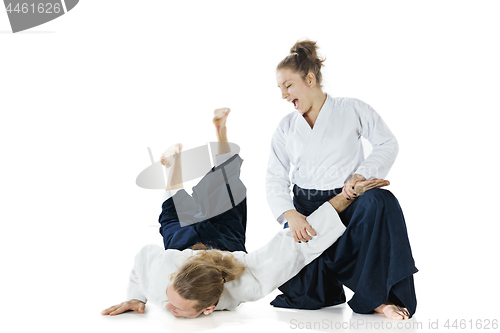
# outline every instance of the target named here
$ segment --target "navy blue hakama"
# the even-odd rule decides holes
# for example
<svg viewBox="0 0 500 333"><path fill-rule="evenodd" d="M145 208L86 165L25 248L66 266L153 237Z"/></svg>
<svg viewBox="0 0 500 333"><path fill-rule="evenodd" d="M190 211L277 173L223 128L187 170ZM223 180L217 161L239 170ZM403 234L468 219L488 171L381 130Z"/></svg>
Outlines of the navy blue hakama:
<svg viewBox="0 0 500 333"><path fill-rule="evenodd" d="M397 199L390 191L383 189L371 189L358 198L343 212L339 216L347 228L344 234L325 252L279 288L283 293L270 303L276 307L306 309L316 309L345 302L344 285L353 291L354 295L348 303L354 312L363 314L372 313L374 309L388 300L397 305L407 308L411 317L416 311L416 301L413 274L417 272L412 255L403 214ZM295 185L293 190L295 207L299 213L308 216L326 201L341 192L342 188L329 191L310 190L302 189Z"/></svg>
<svg viewBox="0 0 500 333"><path fill-rule="evenodd" d="M183 189L179 190L174 196L164 201L162 205L162 212L159 217L160 227L159 231L163 238L165 249L173 249L182 250L190 248L197 243L202 243L208 247L228 251L246 251L245 244L245 237L247 218L247 210L244 186L239 179L239 171L243 160L237 154L219 166L212 168L193 189L192 197ZM213 216L214 210L218 214ZM218 170L220 175L216 175Z"/></svg>

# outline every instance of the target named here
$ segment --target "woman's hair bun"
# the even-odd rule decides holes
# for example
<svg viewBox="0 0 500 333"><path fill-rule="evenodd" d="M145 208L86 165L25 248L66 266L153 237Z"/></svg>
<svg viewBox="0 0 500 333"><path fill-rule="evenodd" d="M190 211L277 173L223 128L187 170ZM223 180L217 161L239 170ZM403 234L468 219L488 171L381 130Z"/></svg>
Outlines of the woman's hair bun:
<svg viewBox="0 0 500 333"><path fill-rule="evenodd" d="M317 83L321 86L322 77L321 72L321 67L324 66L323 62L327 59L318 57L318 48L317 43L308 39L302 39L295 43L290 50L290 55L283 59L277 66L277 70L285 68L288 68L295 72L299 73L304 80L310 71L315 75Z"/></svg>

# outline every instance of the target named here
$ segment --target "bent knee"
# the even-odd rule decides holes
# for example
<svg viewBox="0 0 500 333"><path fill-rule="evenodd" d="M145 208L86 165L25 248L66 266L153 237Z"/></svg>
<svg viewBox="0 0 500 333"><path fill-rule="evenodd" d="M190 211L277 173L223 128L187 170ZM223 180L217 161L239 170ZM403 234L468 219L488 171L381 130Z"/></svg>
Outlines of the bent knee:
<svg viewBox="0 0 500 333"><path fill-rule="evenodd" d="M361 195L357 200L362 201L377 201L386 199L390 199L391 200L395 198L393 194L388 190L379 188L375 188L368 191Z"/></svg>

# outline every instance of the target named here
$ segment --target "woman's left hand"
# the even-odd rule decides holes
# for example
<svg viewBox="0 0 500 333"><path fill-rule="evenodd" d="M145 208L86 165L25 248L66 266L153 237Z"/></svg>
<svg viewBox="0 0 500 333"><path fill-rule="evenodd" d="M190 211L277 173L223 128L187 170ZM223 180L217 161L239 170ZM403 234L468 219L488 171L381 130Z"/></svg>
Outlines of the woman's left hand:
<svg viewBox="0 0 500 333"><path fill-rule="evenodd" d="M357 197L358 195L354 189L355 186L357 182L367 180L363 176L358 174L354 174L345 184L343 189L342 192L345 198L350 200L351 199Z"/></svg>

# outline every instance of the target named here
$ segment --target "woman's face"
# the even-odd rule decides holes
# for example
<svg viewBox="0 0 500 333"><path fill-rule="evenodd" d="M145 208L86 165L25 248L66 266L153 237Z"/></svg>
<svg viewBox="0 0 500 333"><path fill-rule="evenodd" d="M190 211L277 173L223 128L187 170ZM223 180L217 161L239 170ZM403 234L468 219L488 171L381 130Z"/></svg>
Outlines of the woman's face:
<svg viewBox="0 0 500 333"><path fill-rule="evenodd" d="M311 109L313 102L313 93L312 86L305 80L297 73L287 68L277 70L276 76L278 85L282 93L282 98L293 104L295 109L302 115Z"/></svg>
<svg viewBox="0 0 500 333"><path fill-rule="evenodd" d="M198 311L195 310L195 306L197 301L189 300L182 298L176 291L173 287L171 282L166 291L167 297L169 300L165 307L168 311L169 309L175 317L181 317L194 318L199 316L205 309Z"/></svg>

